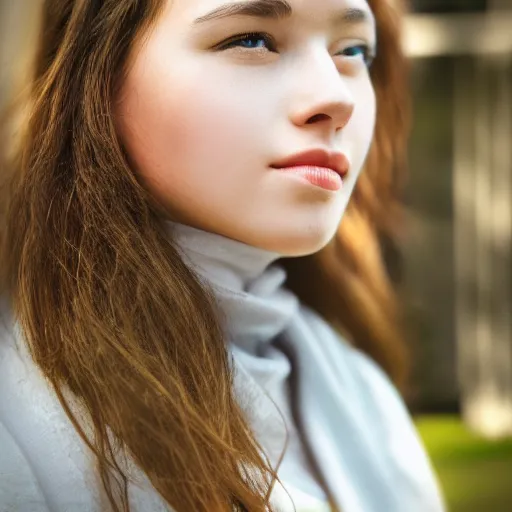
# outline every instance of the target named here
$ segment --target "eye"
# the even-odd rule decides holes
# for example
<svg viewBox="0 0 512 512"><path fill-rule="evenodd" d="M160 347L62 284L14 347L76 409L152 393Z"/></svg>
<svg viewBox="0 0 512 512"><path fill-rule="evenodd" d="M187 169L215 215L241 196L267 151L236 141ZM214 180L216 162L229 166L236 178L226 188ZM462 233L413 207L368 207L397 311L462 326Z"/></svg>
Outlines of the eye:
<svg viewBox="0 0 512 512"><path fill-rule="evenodd" d="M368 45L362 44L347 47L336 55L345 56L354 59L361 58L369 68L373 61L375 57L375 53L371 50Z"/></svg>
<svg viewBox="0 0 512 512"><path fill-rule="evenodd" d="M246 33L234 36L227 41L222 43L216 47L219 50L225 50L237 47L248 51L266 49L270 52L276 52L276 45L274 39L269 34L263 33Z"/></svg>

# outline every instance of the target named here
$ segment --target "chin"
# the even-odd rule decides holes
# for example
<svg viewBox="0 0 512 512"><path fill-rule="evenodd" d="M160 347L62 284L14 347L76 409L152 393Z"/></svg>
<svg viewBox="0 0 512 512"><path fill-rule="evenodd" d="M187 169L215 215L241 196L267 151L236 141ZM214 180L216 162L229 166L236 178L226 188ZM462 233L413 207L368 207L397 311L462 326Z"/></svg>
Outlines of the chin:
<svg viewBox="0 0 512 512"><path fill-rule="evenodd" d="M337 225L325 227L311 225L305 228L283 230L282 233L274 229L268 231L260 238L253 240L250 244L279 254L283 257L296 257L307 256L316 253L325 247L332 239L335 235L337 230Z"/></svg>

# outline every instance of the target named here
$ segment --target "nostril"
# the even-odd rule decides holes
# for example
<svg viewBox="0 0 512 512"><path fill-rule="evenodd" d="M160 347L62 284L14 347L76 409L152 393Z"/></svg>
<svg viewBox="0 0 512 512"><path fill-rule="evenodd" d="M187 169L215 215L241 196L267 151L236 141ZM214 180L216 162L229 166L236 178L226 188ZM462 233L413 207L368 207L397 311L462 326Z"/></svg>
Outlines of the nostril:
<svg viewBox="0 0 512 512"><path fill-rule="evenodd" d="M330 118L331 117L325 114L317 114L308 119L307 123L305 124L311 124L320 121L329 120Z"/></svg>

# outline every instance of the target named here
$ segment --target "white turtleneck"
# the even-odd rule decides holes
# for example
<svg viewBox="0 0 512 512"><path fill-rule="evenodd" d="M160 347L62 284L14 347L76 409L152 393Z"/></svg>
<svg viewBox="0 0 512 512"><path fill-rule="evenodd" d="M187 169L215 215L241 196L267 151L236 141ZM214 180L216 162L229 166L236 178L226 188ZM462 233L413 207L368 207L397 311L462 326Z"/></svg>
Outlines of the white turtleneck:
<svg viewBox="0 0 512 512"><path fill-rule="evenodd" d="M182 225L170 224L169 228L185 259L205 283L212 287L223 315L227 346L233 357L236 396L247 415L256 436L272 462L277 463L285 444L287 428L290 440L278 473L298 512L323 512L327 510L325 495L304 454L307 445L332 496L344 512L440 512L445 509L427 457L401 399L389 380L373 362L344 342L334 330L312 311L300 305L296 297L284 287L285 273L276 263L279 255ZM15 326L4 314L4 323L0 322L0 511L41 512L101 512L104 508L104 497L94 469L94 458L79 438L41 374L30 358ZM130 487L130 501L134 512L152 512L169 510L141 474L136 474L139 485ZM272 498L279 511L291 512L294 508L284 489L277 487ZM293 405L297 412L295 417L290 413Z"/></svg>

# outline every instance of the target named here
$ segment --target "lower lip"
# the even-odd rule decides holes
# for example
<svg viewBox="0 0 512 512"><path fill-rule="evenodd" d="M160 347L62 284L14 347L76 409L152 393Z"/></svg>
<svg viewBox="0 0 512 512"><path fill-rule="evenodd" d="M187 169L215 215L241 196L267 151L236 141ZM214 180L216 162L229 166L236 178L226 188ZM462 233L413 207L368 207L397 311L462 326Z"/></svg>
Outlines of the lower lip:
<svg viewBox="0 0 512 512"><path fill-rule="evenodd" d="M306 181L315 186L331 191L336 191L342 188L343 181L340 175L332 169L328 168L313 166L295 166L276 169L282 172L299 178Z"/></svg>

